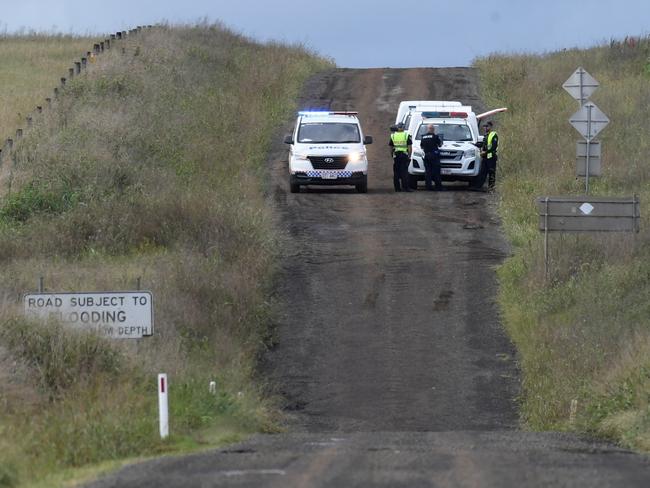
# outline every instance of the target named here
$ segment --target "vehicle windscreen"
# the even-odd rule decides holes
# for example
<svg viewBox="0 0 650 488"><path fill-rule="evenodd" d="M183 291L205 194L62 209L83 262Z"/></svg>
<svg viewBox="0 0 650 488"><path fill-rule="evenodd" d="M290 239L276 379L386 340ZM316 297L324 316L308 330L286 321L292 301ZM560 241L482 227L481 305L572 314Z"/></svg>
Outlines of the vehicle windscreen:
<svg viewBox="0 0 650 488"><path fill-rule="evenodd" d="M468 125L462 124L433 124L436 129L436 133L443 141L472 141L472 134ZM429 124L423 122L419 128L415 139L420 141L423 134L427 133Z"/></svg>
<svg viewBox="0 0 650 488"><path fill-rule="evenodd" d="M299 128L298 135L298 143L360 143L360 132L357 124L351 123L331 123L302 123Z"/></svg>

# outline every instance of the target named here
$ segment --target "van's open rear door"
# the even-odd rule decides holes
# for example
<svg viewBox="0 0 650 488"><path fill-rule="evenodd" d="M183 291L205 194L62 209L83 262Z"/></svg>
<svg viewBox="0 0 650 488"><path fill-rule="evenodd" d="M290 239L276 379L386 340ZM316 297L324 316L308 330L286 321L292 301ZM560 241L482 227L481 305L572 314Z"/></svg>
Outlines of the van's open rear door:
<svg viewBox="0 0 650 488"><path fill-rule="evenodd" d="M480 120L486 117L493 115L497 113L506 112L508 109L505 107L501 108L495 109L485 112L476 116L478 120Z"/></svg>

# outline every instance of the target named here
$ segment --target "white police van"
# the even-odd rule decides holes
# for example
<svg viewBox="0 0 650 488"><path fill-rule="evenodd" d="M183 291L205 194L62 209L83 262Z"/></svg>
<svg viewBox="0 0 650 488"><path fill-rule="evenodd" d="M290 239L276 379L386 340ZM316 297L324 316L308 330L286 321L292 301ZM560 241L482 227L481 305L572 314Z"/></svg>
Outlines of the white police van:
<svg viewBox="0 0 650 488"><path fill-rule="evenodd" d="M365 145L372 143L372 137L364 136L357 112L325 111L308 111L299 113L293 133L286 136L284 142L290 145L289 166L290 189L292 193L298 193L302 185L353 185L359 193L367 193L368 160Z"/></svg>

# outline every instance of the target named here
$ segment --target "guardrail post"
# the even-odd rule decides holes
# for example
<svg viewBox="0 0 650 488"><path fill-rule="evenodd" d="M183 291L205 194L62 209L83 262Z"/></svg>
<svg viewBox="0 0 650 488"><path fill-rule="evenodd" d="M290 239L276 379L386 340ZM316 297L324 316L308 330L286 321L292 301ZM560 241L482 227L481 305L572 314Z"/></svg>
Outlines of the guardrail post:
<svg viewBox="0 0 650 488"><path fill-rule="evenodd" d="M85 69L87 66L87 59L88 58L85 57L81 58L81 65L82 69Z"/></svg>
<svg viewBox="0 0 650 488"><path fill-rule="evenodd" d="M75 63L74 61L74 69L76 74L80 74L81 72L81 63L80 61L76 61Z"/></svg>

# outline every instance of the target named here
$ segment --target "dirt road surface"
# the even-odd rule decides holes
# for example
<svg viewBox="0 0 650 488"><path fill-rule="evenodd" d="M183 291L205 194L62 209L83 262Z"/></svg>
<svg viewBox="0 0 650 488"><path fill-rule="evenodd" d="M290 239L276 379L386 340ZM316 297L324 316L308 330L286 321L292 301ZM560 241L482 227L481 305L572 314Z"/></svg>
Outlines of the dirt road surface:
<svg viewBox="0 0 650 488"><path fill-rule="evenodd" d="M353 189L309 188L296 195L288 193L286 150L279 141L273 146L269 160L273 198L288 236L280 298L285 307L277 333L278 344L266 357L262 367L286 405L288 434L256 437L235 447L193 456L153 461L128 468L92 486L100 487L327 486L481 487L560 486L650 486L650 466L645 458L612 446L560 434L520 433L516 407L519 381L513 348L499 323L496 300L495 268L509 252L494 212L495 196L467 191L461 184L445 192L393 193L392 164L388 149L388 131L401 99L459 100L482 110L475 72L469 69L337 70L316 76L306 85L301 107L358 110L366 133L376 138L369 150L370 170L368 195L357 195Z"/></svg>

